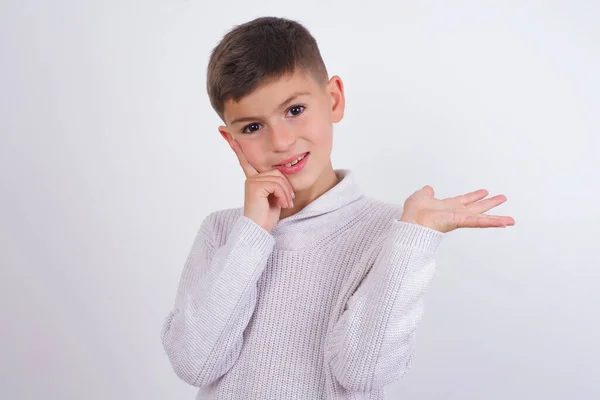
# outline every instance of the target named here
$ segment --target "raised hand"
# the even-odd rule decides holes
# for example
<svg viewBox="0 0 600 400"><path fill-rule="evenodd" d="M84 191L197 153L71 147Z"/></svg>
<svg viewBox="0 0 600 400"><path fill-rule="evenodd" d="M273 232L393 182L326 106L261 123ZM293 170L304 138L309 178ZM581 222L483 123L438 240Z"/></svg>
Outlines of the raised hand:
<svg viewBox="0 0 600 400"><path fill-rule="evenodd" d="M460 228L484 228L513 226L516 220L509 216L485 215L483 213L505 202L507 198L503 195L497 195L487 199L483 199L488 195L488 191L484 189L444 199L435 199L434 190L431 186L427 185L407 198L404 204L403 213L400 220L425 226L445 233Z"/></svg>
<svg viewBox="0 0 600 400"><path fill-rule="evenodd" d="M241 147L237 141L232 140L230 144L236 155L246 177L245 186L244 215L251 219L267 231L271 231L275 226L279 220L282 208L289 208L293 207L293 199L295 196L293 189L288 179L282 172L277 169L270 170L259 173L247 160L243 152Z"/></svg>

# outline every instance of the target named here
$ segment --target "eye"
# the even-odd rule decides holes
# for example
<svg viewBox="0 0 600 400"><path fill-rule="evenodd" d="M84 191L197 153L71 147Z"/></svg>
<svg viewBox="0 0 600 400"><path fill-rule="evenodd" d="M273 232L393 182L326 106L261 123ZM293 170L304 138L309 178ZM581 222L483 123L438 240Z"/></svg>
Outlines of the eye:
<svg viewBox="0 0 600 400"><path fill-rule="evenodd" d="M297 105L295 105L288 109L288 115L291 111L291 117L295 117L303 113L307 106L300 104ZM245 126L241 131L243 133L248 134L253 133L259 130L260 128L260 124L255 122Z"/></svg>
<svg viewBox="0 0 600 400"><path fill-rule="evenodd" d="M293 106L289 109L288 108L288 112L292 112L292 116L296 116L302 114L302 113L306 107L306 106L298 104Z"/></svg>
<svg viewBox="0 0 600 400"><path fill-rule="evenodd" d="M242 133L252 133L258 130L260 125L259 123L252 123L246 126L242 129ZM250 131L247 130L250 128Z"/></svg>

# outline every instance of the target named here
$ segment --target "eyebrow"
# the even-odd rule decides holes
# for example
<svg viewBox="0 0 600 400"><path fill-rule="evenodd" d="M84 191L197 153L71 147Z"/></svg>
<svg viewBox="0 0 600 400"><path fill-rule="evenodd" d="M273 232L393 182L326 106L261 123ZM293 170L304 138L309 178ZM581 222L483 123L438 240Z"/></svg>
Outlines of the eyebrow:
<svg viewBox="0 0 600 400"><path fill-rule="evenodd" d="M305 91L303 92L295 92L289 97L275 108L275 112L276 111L282 108L290 102L296 98L303 95L308 95L311 93L306 91ZM242 117L234 119L230 124L233 125L237 123L249 121L248 122L259 120L262 118L253 116L248 116L246 117Z"/></svg>

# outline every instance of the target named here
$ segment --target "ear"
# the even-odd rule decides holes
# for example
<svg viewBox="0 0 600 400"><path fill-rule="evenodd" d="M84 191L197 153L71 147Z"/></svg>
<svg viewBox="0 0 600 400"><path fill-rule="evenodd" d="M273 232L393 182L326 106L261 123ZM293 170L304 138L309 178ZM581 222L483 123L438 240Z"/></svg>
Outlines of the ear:
<svg viewBox="0 0 600 400"><path fill-rule="evenodd" d="M231 144L233 140L233 138L227 127L222 125L218 127L218 130L221 135L228 143L231 147Z"/></svg>
<svg viewBox="0 0 600 400"><path fill-rule="evenodd" d="M327 85L328 93L330 96L332 104L331 112L332 122L336 123L342 120L344 115L345 105L345 99L343 82L339 76L335 75L330 79Z"/></svg>

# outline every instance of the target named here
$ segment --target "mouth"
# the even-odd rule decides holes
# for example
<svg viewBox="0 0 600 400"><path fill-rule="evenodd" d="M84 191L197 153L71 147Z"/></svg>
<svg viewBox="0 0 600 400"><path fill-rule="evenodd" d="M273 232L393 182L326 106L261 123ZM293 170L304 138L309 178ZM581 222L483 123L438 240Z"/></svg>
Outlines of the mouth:
<svg viewBox="0 0 600 400"><path fill-rule="evenodd" d="M309 153L310 152L306 152L292 158L285 160L279 164L274 165L276 166L283 167L291 167L297 164L303 160Z"/></svg>
<svg viewBox="0 0 600 400"><path fill-rule="evenodd" d="M298 156L285 164L281 165L276 165L275 168L284 174L290 176L298 173L303 170L309 160L310 152L308 152ZM291 159L285 160L287 161Z"/></svg>

